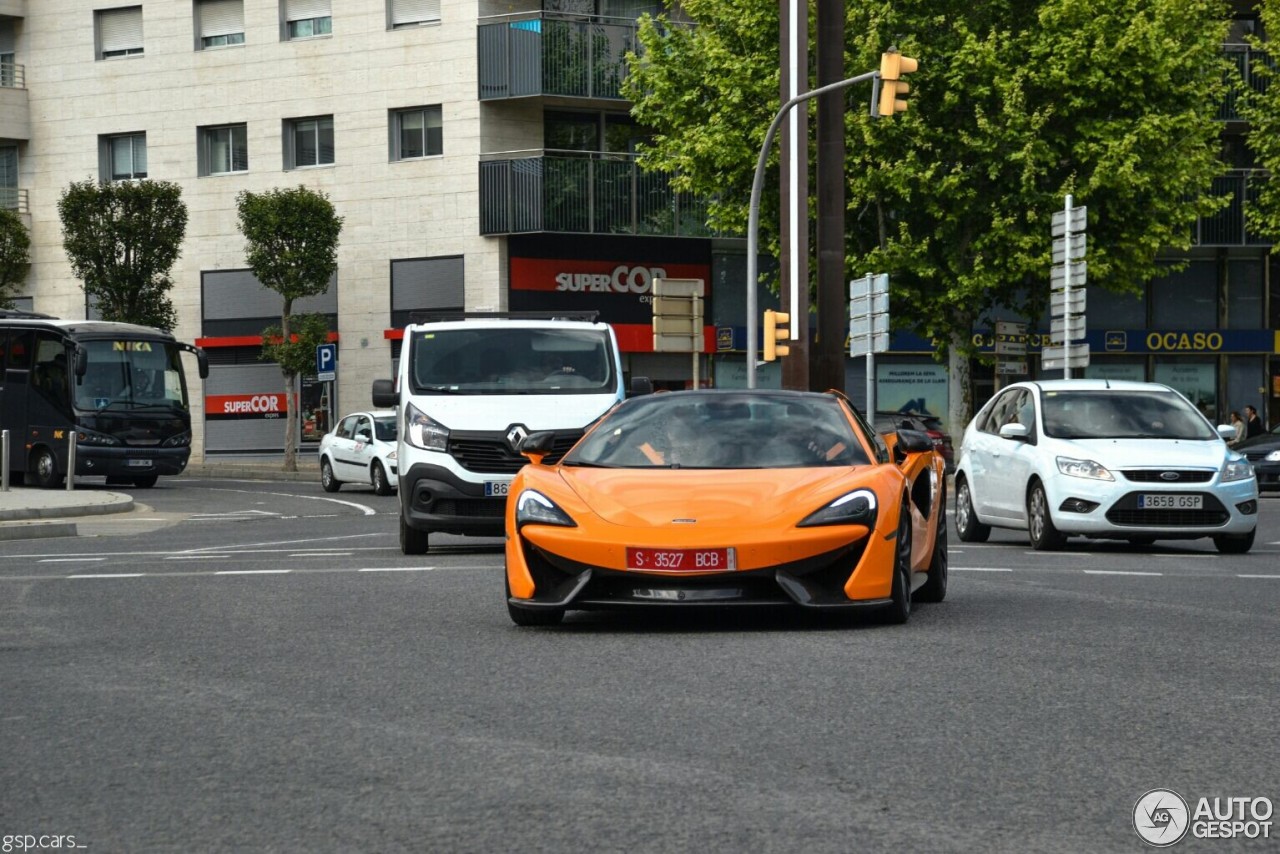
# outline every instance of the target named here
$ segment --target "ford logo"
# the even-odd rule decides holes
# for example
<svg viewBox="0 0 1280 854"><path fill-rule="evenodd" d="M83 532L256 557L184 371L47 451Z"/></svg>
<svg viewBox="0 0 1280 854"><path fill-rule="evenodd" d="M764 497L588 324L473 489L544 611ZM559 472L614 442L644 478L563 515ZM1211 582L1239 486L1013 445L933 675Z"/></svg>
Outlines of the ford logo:
<svg viewBox="0 0 1280 854"><path fill-rule="evenodd" d="M1176 481L1180 479L1180 474L1175 471L1165 471L1160 474L1161 479L1168 481Z"/></svg>

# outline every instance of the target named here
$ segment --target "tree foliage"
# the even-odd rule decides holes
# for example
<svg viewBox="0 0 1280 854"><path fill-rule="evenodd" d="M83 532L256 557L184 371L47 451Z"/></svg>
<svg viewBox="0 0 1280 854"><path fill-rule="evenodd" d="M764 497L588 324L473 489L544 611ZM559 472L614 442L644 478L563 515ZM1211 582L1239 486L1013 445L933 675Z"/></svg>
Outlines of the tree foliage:
<svg viewBox="0 0 1280 854"><path fill-rule="evenodd" d="M89 180L71 183L60 197L58 207L63 229L64 246L74 274L81 280L86 295L95 299L103 319L136 323L171 331L176 324L177 313L167 294L174 285L169 273L181 252L188 216L178 183L163 181L98 182Z"/></svg>
<svg viewBox="0 0 1280 854"><path fill-rule="evenodd" d="M850 77L878 68L880 54L892 45L921 62L910 78L909 111L887 120L868 116L869 87L852 87L846 117L846 278L872 271L890 273L895 328L911 329L959 357L969 357L972 323L990 311L1009 307L1035 321L1047 305L1051 247L1050 220L1070 192L1076 205L1088 205L1088 272L1090 285L1132 291L1162 270L1156 256L1164 249L1186 249L1196 220L1223 204L1205 195L1221 169L1215 112L1224 92L1227 67L1221 48L1230 15L1221 0L998 0L986 3L924 0L847 4L845 68ZM717 227L745 232L751 179L764 133L778 106L778 25L776 4L762 0L689 0L680 6L698 25L692 29L672 28L662 19L645 22L626 86L636 117L657 131L641 155L645 167L674 173L680 188L718 199L713 212ZM775 179L762 205L761 246L776 250L778 211ZM967 420L969 404L953 395L952 422Z"/></svg>
<svg viewBox="0 0 1280 854"><path fill-rule="evenodd" d="M1251 182L1252 197L1246 209L1247 222L1251 232L1273 243L1280 242L1280 182L1269 176L1280 175L1280 87L1275 84L1275 70L1266 52L1269 48L1267 42L1254 37L1251 46L1264 53L1255 54L1249 72L1261 85L1258 91L1241 92L1240 115L1248 121L1248 145L1257 163L1265 172L1255 175ZM1271 28L1280 27L1280 3L1262 0L1257 6L1263 33L1280 32Z"/></svg>
<svg viewBox="0 0 1280 854"><path fill-rule="evenodd" d="M18 214L10 210L0 210L0 308L12 308L13 299L24 282L30 266L30 258L29 254L30 238L28 231Z"/></svg>
<svg viewBox="0 0 1280 854"><path fill-rule="evenodd" d="M276 189L261 193L241 192L237 198L239 228L246 240L246 259L258 282L282 295L281 323L264 330L263 359L278 362L285 381L287 408L284 470L296 472L297 407L294 392L295 377L313 367L316 346L328 339L328 322L322 315L295 315L292 308L297 300L325 293L337 268L337 250L343 221L324 193L303 187Z"/></svg>

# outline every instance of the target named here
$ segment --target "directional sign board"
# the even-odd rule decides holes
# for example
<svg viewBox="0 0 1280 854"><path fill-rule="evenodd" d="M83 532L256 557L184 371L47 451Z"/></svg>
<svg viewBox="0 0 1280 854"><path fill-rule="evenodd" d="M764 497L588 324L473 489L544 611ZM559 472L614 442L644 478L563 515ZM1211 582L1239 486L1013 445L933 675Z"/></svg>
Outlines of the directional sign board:
<svg viewBox="0 0 1280 854"><path fill-rule="evenodd" d="M996 363L996 374L1003 376L1024 376L1029 373L1027 361L1025 359L1014 361L1000 361Z"/></svg>
<svg viewBox="0 0 1280 854"><path fill-rule="evenodd" d="M655 352L676 352L695 353L704 351L705 342L702 330L703 320L703 298L706 286L702 279L674 279L654 278L653 283L653 344Z"/></svg>
<svg viewBox="0 0 1280 854"><path fill-rule="evenodd" d="M870 274L850 282L850 356L860 356L888 351L889 346L889 302L887 274Z"/></svg>
<svg viewBox="0 0 1280 854"><path fill-rule="evenodd" d="M1081 287L1085 285L1087 278L1087 260L1080 260L1071 264L1071 279L1070 284L1072 288ZM1065 265L1057 264L1051 267L1050 283L1052 288L1056 289L1065 287L1066 273Z"/></svg>
<svg viewBox="0 0 1280 854"><path fill-rule="evenodd" d="M1083 368L1089 366L1089 345L1085 343L1062 346L1047 346L1042 348L1041 355L1041 370L1055 370L1067 368Z"/></svg>
<svg viewBox="0 0 1280 854"><path fill-rule="evenodd" d="M1051 292L1050 301L1051 316L1059 317L1066 313L1075 314L1083 314L1086 309L1086 291L1082 289L1072 289L1069 294L1069 305L1067 304L1068 298L1067 292L1059 290Z"/></svg>
<svg viewBox="0 0 1280 854"><path fill-rule="evenodd" d="M997 356L1026 356L1026 324L1022 323L1006 321L997 321L995 325L995 336L994 349Z"/></svg>
<svg viewBox="0 0 1280 854"><path fill-rule="evenodd" d="M1052 236L1056 237L1064 235L1068 232L1082 232L1086 230L1087 222L1087 206L1078 206L1070 209L1070 220L1068 224L1067 211L1061 210L1054 212L1052 216Z"/></svg>
<svg viewBox="0 0 1280 854"><path fill-rule="evenodd" d="M1085 317L1077 315L1069 318L1055 317L1051 319L1050 337L1052 343L1058 345L1085 338Z"/></svg>
<svg viewBox="0 0 1280 854"><path fill-rule="evenodd" d="M1071 253L1070 260L1074 261L1085 258L1087 248L1087 234L1078 234L1071 237ZM1054 237L1052 247L1052 261L1056 264L1064 262L1067 258L1067 237Z"/></svg>
<svg viewBox="0 0 1280 854"><path fill-rule="evenodd" d="M336 377L337 343L327 343L316 346L316 375L318 381L334 381Z"/></svg>

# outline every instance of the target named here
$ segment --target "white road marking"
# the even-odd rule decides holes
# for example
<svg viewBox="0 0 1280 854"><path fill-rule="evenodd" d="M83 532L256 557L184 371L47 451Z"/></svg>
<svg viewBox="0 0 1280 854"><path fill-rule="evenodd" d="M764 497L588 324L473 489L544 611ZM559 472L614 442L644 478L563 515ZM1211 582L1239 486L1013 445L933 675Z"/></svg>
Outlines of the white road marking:
<svg viewBox="0 0 1280 854"><path fill-rule="evenodd" d="M1013 570L1009 568L985 567L966 567L951 566L948 568L952 571L996 572L1012 572Z"/></svg>
<svg viewBox="0 0 1280 854"><path fill-rule="evenodd" d="M1104 570L1098 570L1084 569L1083 573L1094 575L1113 575L1136 576L1162 576L1164 573L1156 572L1134 571Z"/></svg>
<svg viewBox="0 0 1280 854"><path fill-rule="evenodd" d="M429 571L434 570L436 567L386 567L382 568L361 568L356 571L360 572L406 572Z"/></svg>
<svg viewBox="0 0 1280 854"><path fill-rule="evenodd" d="M43 563L84 562L105 561L107 557L88 557L84 558L45 558L37 562Z"/></svg>
<svg viewBox="0 0 1280 854"><path fill-rule="evenodd" d="M1280 575L1274 574L1237 574L1237 578L1266 579L1275 579L1280 580Z"/></svg>
<svg viewBox="0 0 1280 854"><path fill-rule="evenodd" d="M351 556L352 552L321 551L323 552L300 552L290 553L288 557L301 558L327 557L342 556Z"/></svg>
<svg viewBox="0 0 1280 854"><path fill-rule="evenodd" d="M231 556L227 554L198 554L194 555L167 555L164 560L191 560L224 559Z"/></svg>
<svg viewBox="0 0 1280 854"><path fill-rule="evenodd" d="M277 574L289 574L294 570L288 569L268 569L266 570L229 570L215 571L213 575L254 575Z"/></svg>
<svg viewBox="0 0 1280 854"><path fill-rule="evenodd" d="M66 579L97 579L120 578L134 578L143 577L143 573L113 573L111 574L81 574L65 576Z"/></svg>
<svg viewBox="0 0 1280 854"><path fill-rule="evenodd" d="M264 493L258 490L227 490L215 488L215 491L226 491L259 495L268 495L309 500L326 501L353 508L360 511L365 515L377 515L377 511L372 507L354 502L325 497L273 492Z"/></svg>

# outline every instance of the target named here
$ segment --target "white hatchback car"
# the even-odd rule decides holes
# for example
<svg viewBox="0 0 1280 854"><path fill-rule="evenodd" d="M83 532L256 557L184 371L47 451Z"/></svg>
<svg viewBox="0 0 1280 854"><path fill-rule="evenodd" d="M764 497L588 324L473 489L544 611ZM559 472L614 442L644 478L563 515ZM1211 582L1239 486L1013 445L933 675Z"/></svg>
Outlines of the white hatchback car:
<svg viewBox="0 0 1280 854"><path fill-rule="evenodd" d="M334 429L322 437L319 448L322 487L328 492L336 492L346 482L372 485L378 495L389 495L396 489L398 482L397 451L397 419L394 409L351 413L338 421Z"/></svg>
<svg viewBox="0 0 1280 854"><path fill-rule="evenodd" d="M955 524L961 541L985 542L992 526L1027 530L1032 547L1040 551L1060 548L1068 536L1079 535L1149 544L1157 540L1211 537L1220 553L1246 553L1253 545L1257 521L1258 491L1252 467L1242 455L1225 445L1232 428L1212 425L1184 396L1163 384L1083 379L1017 383L999 391L965 429L955 476Z"/></svg>

